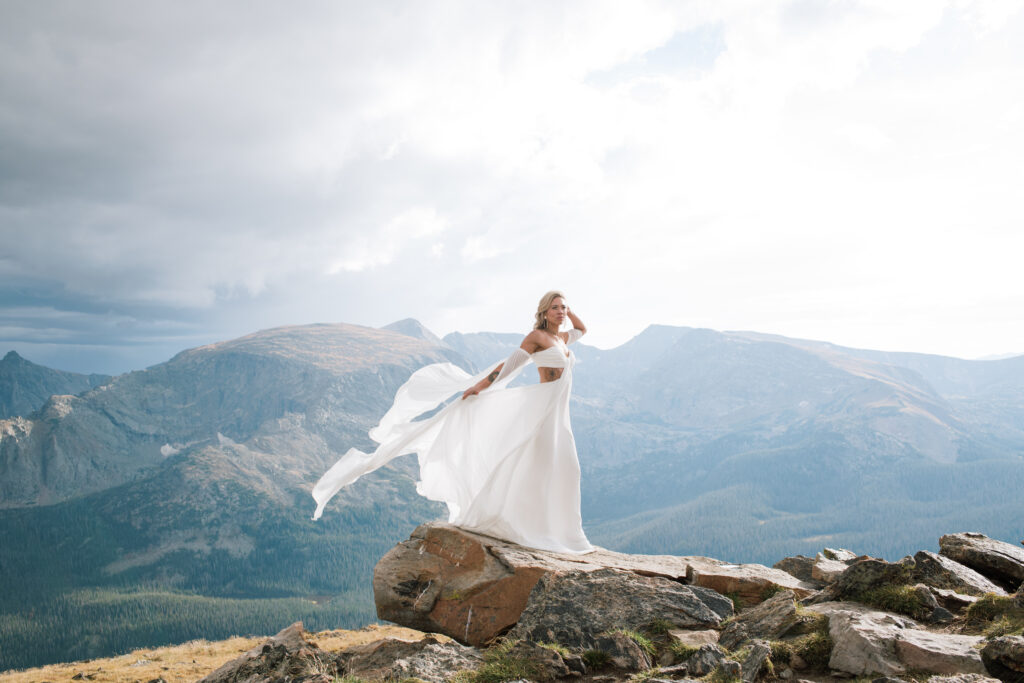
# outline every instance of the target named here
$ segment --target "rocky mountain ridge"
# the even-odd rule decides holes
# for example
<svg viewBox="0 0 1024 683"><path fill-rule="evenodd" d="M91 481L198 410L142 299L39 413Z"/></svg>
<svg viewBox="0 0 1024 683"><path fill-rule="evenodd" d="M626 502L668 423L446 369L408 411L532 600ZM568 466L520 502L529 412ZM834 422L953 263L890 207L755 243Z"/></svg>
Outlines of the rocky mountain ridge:
<svg viewBox="0 0 1024 683"><path fill-rule="evenodd" d="M522 335L448 335L440 342L415 321L400 321L387 331L339 324L280 328L184 352L164 364L121 376L77 396L53 396L41 412L0 422L0 573L18 577L22 590L0 595L0 631L12 646L0 653L0 668L41 661L3 659L28 652L25 614L46 612L65 643L40 657L97 656L114 648L113 639L75 637L71 626L94 617L69 617L68 598L87 606L82 590L135 590L156 585L186 599L315 599L341 626L364 623L373 608L369 587L373 565L384 552L424 520L438 519L443 509L415 495L416 462L402 458L345 490L317 524L310 523L309 487L349 446L372 447L366 433L389 406L395 390L413 370L428 362L451 361L471 369L502 359ZM1014 392L1019 378L1014 361L956 362L913 357L917 370L839 348L809 349L800 340L754 339L749 334L655 326L620 348L602 351L578 342L572 415L581 462L584 523L591 541L623 552L713 556L763 563L790 552L812 553L823 545L854 547L877 556L897 556L950 528L976 528L996 538L1018 533L1024 500L1008 493L1024 488L1024 429ZM213 635L204 616L187 612L167 634ZM167 613L161 598L141 597L161 619ZM269 616L247 626L271 632Z"/></svg>
<svg viewBox="0 0 1024 683"><path fill-rule="evenodd" d="M110 380L110 376L99 374L86 375L67 371L56 370L30 362L11 350L0 361L0 420L18 416L28 416L43 406L52 395L75 395L103 384Z"/></svg>

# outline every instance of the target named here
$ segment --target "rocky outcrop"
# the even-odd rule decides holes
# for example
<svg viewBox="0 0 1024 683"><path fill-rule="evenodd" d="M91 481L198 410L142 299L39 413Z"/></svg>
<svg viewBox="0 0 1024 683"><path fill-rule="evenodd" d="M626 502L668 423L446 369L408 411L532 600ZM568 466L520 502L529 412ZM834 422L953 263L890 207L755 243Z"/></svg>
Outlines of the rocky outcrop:
<svg viewBox="0 0 1024 683"><path fill-rule="evenodd" d="M941 536L940 541L940 553L980 573L1009 592L1015 591L1024 581L1024 548L990 538L982 534L969 532Z"/></svg>
<svg viewBox="0 0 1024 683"><path fill-rule="evenodd" d="M431 636L419 640L411 642L394 638L387 638L343 650L338 656L340 668L347 677L369 680L399 680L413 678L432 683L442 683L459 671L476 669L483 661L479 650L452 642L443 642Z"/></svg>
<svg viewBox="0 0 1024 683"><path fill-rule="evenodd" d="M738 565L701 557L627 555L601 549L585 555L567 555L524 548L506 541L468 532L446 524L434 523L419 526L408 540L397 545L380 560L374 572L374 593L379 617L417 629L445 634L467 644L480 645L516 626L529 601L568 605L566 595L589 590L585 575L606 569L598 577L642 594L664 593L657 617L653 611L643 617L633 604L630 620L662 618L679 627L715 625L733 609L723 595L734 592L752 603L760 602L766 593L785 587L797 595L808 595L813 588L783 571L758 565ZM545 576L546 580L534 599L531 594ZM564 574L572 579L555 580Z"/></svg>
<svg viewBox="0 0 1024 683"><path fill-rule="evenodd" d="M545 642L554 642L573 648L592 649L597 638L616 629L644 630L656 623L667 623L677 627L702 627L717 626L733 612L733 602L709 589L681 584L662 577L648 577L610 568L587 572L578 570L562 573L552 573L542 577L533 590L516 626L510 633L512 637Z"/></svg>
<svg viewBox="0 0 1024 683"><path fill-rule="evenodd" d="M754 565L736 565L707 558L624 555L603 550L582 557L535 551L439 523L422 526L378 563L375 580L380 615L406 625L444 632L466 643L484 644L501 635L508 655L529 662L540 678L553 679L582 674L603 677L611 666L616 675L649 669L655 660L662 667L649 681L733 674L749 683L759 679L770 657L789 666L775 673L782 678L820 674L827 660L828 676L868 676L895 681L910 675L967 676L965 682L981 683L990 672L1014 682L1024 638L1012 637L986 641L977 622L990 616L956 620L946 604L961 608L981 599L946 587L974 591L998 587L973 570L949 558L924 551L894 563L829 548L818 555L814 564L836 563L844 567L825 588L811 595L796 576L785 580L802 584L801 590L779 589L779 583L759 584L782 570ZM736 586L728 581L741 581L754 604L733 615L733 599L697 582L713 575L722 591ZM599 651L608 663L587 672L580 657L589 651ZM920 615L920 620L857 602L869 602ZM1000 609L1007 610L1007 597L991 598ZM800 572L808 570L808 562L788 562Z"/></svg>
<svg viewBox="0 0 1024 683"><path fill-rule="evenodd" d="M296 622L263 643L217 669L198 683L276 683L287 680L299 683L331 683L340 672L341 668L336 656L323 651L316 645L306 640L301 622Z"/></svg>

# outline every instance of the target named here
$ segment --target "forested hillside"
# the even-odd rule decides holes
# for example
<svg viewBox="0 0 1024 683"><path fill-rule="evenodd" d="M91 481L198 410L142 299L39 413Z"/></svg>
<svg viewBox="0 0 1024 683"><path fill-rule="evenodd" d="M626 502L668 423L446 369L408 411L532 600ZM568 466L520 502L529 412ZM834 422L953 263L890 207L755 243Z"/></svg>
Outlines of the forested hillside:
<svg viewBox="0 0 1024 683"><path fill-rule="evenodd" d="M356 483L332 501L321 521L312 522L311 484L349 447L372 448L367 432L389 407L395 391L417 367L444 360L472 370L501 360L522 340L519 334L451 334L441 340L411 319L382 331L343 324L282 328L184 352L164 364L120 376L77 396L53 396L36 416L0 421L0 573L18 587L0 594L0 637L19 646L2 648L0 669L110 653L133 647L248 632L271 633L299 617L311 627L359 626L373 619L370 578L376 560L420 523L444 516L444 508L415 494L416 461L408 456ZM1024 378L1021 360L975 361L844 349L818 342L655 325L626 344L606 351L577 342L572 418L581 463L584 525L593 543L631 553L706 555L730 561L771 562L780 557L838 545L890 558L927 547L949 529L975 530L1010 541L1024 536Z"/></svg>

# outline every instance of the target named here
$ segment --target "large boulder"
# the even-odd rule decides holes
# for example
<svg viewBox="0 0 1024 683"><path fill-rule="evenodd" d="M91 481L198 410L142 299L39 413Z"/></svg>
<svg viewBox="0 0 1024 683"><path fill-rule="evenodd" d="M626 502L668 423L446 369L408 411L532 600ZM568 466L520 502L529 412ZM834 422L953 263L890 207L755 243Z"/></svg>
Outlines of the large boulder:
<svg viewBox="0 0 1024 683"><path fill-rule="evenodd" d="M1001 636L993 639L987 643L981 653L984 661L990 673L1006 683L1018 683L1024 680L1024 636Z"/></svg>
<svg viewBox="0 0 1024 683"><path fill-rule="evenodd" d="M915 564L914 575L916 580L936 588L953 590L959 593L971 595L981 595L991 592L1001 596L1006 594L1003 589L973 569L957 561L945 556L927 551L920 551L914 555Z"/></svg>
<svg viewBox="0 0 1024 683"><path fill-rule="evenodd" d="M966 532L942 536L940 540L940 550L941 554L975 570L1009 592L1015 591L1024 581L1024 548L990 538L982 534Z"/></svg>
<svg viewBox="0 0 1024 683"><path fill-rule="evenodd" d="M743 612L732 619L720 636L719 642L729 650L734 650L738 646L752 638L776 640L785 635L799 621L795 601L795 594L791 591L783 591L758 605Z"/></svg>
<svg viewBox="0 0 1024 683"><path fill-rule="evenodd" d="M571 648L594 649L597 638L616 629L643 630L656 623L667 623L677 627L715 627L732 614L733 606L730 600L709 589L686 585L661 577L649 577L614 569L601 569L589 572L577 570L546 575L536 585L516 627L509 633L512 637L541 642L554 642Z"/></svg>
<svg viewBox="0 0 1024 683"><path fill-rule="evenodd" d="M378 617L424 631L443 633L466 644L480 645L511 629L517 622L540 578L574 571L589 572L613 568L637 576L664 578L674 583L708 588L723 594L738 593L744 602L755 603L780 588L793 590L797 595L808 595L814 587L782 571L758 565L737 565L702 557L630 555L600 549L584 555L570 555L525 548L510 542L476 534L439 522L419 526L408 540L398 544L376 564L373 584Z"/></svg>
<svg viewBox="0 0 1024 683"><path fill-rule="evenodd" d="M834 602L815 605L807 609L829 616L829 634L834 643L829 663L831 669L858 676L875 675L892 676L909 671L917 671L940 674L959 673L987 673L977 648L982 641L981 637L931 632L920 628L918 623L904 616L874 610L855 603Z"/></svg>

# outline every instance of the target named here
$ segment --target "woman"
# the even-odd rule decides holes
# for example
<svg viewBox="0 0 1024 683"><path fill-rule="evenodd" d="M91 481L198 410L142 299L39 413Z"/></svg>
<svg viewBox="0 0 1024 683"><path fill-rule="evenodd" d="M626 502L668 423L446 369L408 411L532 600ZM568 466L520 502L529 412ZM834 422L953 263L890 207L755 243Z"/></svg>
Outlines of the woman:
<svg viewBox="0 0 1024 683"><path fill-rule="evenodd" d="M571 312L561 291L547 292L539 303L533 330L508 359L473 378L451 363L432 364L415 372L397 392L393 406L369 435L380 445L373 454L351 449L319 480L312 493L318 505L313 519L319 518L328 500L343 487L404 453L418 453L421 479L416 491L430 499L447 503L450 523L466 529L512 541L525 546L566 553L585 553L594 550L583 533L580 512L580 470L569 418L569 401L575 356L567 347L587 331L581 320ZM542 383L508 389L507 385L529 361L536 363ZM415 422L413 418L436 407L457 392L462 392L462 398L452 402L429 418ZM558 331L567 317L574 327L566 333Z"/></svg>

